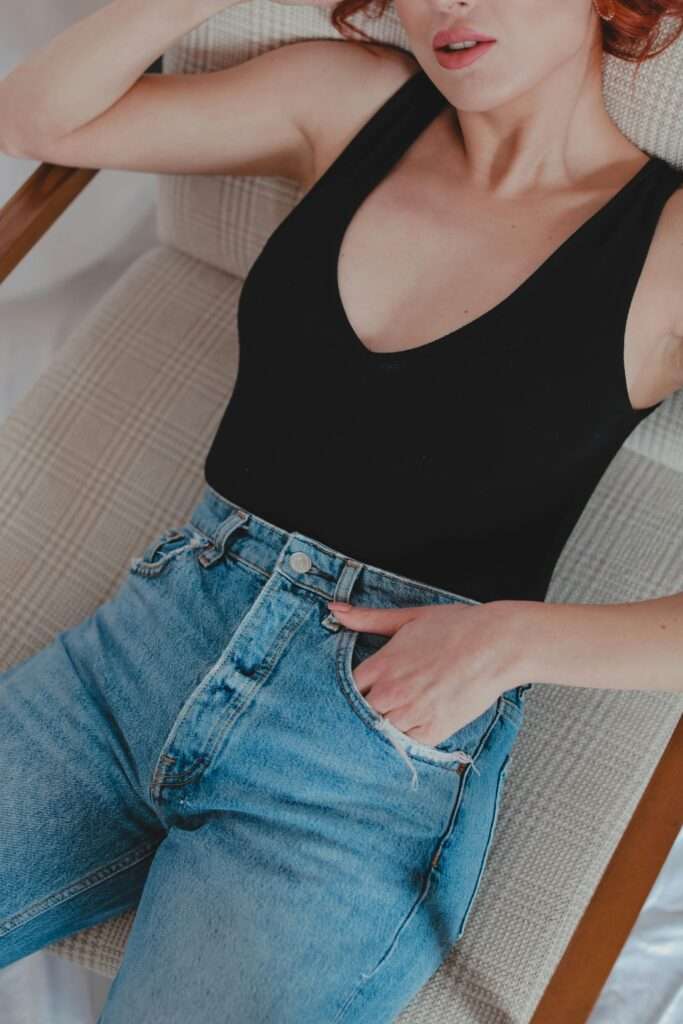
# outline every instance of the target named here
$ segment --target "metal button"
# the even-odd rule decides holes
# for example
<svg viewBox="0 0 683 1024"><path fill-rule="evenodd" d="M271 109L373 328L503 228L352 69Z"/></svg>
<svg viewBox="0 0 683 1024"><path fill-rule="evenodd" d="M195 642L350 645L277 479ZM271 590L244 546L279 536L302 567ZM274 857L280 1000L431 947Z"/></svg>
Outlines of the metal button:
<svg viewBox="0 0 683 1024"><path fill-rule="evenodd" d="M297 551L292 554L289 560L291 568L298 572L305 572L309 571L312 565L311 559L305 552Z"/></svg>

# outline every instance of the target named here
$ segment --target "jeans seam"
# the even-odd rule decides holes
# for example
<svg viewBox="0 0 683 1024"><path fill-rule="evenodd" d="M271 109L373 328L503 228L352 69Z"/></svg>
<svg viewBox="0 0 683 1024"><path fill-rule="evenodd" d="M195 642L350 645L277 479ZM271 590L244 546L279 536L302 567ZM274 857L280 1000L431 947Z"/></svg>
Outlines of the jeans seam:
<svg viewBox="0 0 683 1024"><path fill-rule="evenodd" d="M232 639L192 692L183 706L164 743L149 788L150 797L155 804L160 800L162 787L181 788L203 773L210 763L226 732L251 701L255 693L261 688L276 666L282 652L295 634L304 624L314 607L300 619L293 615L294 625L283 630L279 643L272 651L264 673L255 678L252 687L241 695L243 699L236 701L210 732L203 750L192 765L180 772L171 770L177 759L166 750L172 746L183 724L188 718L200 695L207 691L214 677L226 661Z"/></svg>
<svg viewBox="0 0 683 1024"><path fill-rule="evenodd" d="M250 561L228 549L225 553L225 557L235 561L241 564L247 569L252 571L267 579L270 577L270 573L257 564Z"/></svg>
<svg viewBox="0 0 683 1024"><path fill-rule="evenodd" d="M501 703L501 711L503 716L511 720L515 726L521 725L524 717L524 708L508 698L501 694L499 699Z"/></svg>
<svg viewBox="0 0 683 1024"><path fill-rule="evenodd" d="M425 901L432 883L442 851L454 830L462 803L469 774L468 772L461 780L456 790L445 828L436 843L436 847L430 858L429 866L424 878L424 882L420 893L397 927L383 954L379 958L371 971L361 974L361 978L345 1001L332 1024L341 1024L354 1001L386 962L396 947L401 935L417 912L420 905ZM485 736L489 736L490 728L486 730Z"/></svg>
<svg viewBox="0 0 683 1024"><path fill-rule="evenodd" d="M282 567L275 570L293 586L311 593L327 601L331 600L331 595L329 591L325 591L312 584L310 584L299 578L290 576Z"/></svg>
<svg viewBox="0 0 683 1024"><path fill-rule="evenodd" d="M98 868L53 894L40 900L0 923L0 938L32 920L53 907L61 904L85 891L89 890L142 860L155 850L163 840L148 841L110 862Z"/></svg>
<svg viewBox="0 0 683 1024"><path fill-rule="evenodd" d="M281 656L282 652L306 621L312 609L298 621L294 617L294 624L280 634L280 642L272 651L270 661L264 674L255 679L254 684L244 696L244 700L229 713L221 724L215 737L208 751L202 755L207 766L211 761L225 734L234 721L252 700L253 696L264 684L275 668ZM207 743L211 741L210 733Z"/></svg>
<svg viewBox="0 0 683 1024"><path fill-rule="evenodd" d="M463 935L471 911L475 903L488 860L490 850L498 821L502 797L503 785L510 756L508 752L499 770L496 782L496 790L494 798L494 808L485 846L478 873L460 924L456 941Z"/></svg>

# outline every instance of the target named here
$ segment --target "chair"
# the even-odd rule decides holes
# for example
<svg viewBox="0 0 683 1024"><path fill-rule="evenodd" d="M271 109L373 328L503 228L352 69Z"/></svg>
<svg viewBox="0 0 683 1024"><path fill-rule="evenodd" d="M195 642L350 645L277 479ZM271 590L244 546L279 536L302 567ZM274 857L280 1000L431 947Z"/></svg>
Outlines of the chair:
<svg viewBox="0 0 683 1024"><path fill-rule="evenodd" d="M49 643L56 631L76 624L114 593L133 558L159 531L186 519L201 493L203 460L235 381L237 361L236 308L242 281L267 238L301 195L295 182L273 177L158 175L157 242L131 265L77 329L0 429L0 614L4 623L0 645L0 667L9 666ZM576 1024L585 1021L683 822L683 694L542 685L531 690L480 889L463 938L398 1019L406 1024ZM632 432L600 481L563 551L546 598L552 602L621 602L683 592L681 510L683 506L683 392L678 392ZM254 1L222 11L177 41L163 57L163 72L193 73L218 69L298 38L338 38L326 10ZM683 107L683 39L641 70L637 88L629 92L632 65L606 56L603 85L610 114L633 142L683 168L683 127L674 113ZM0 280L5 278L97 171L42 164L0 213ZM45 947L51 952L113 977L118 967L135 911L129 911ZM379 22L357 15L353 21L377 41L410 48L392 8Z"/></svg>

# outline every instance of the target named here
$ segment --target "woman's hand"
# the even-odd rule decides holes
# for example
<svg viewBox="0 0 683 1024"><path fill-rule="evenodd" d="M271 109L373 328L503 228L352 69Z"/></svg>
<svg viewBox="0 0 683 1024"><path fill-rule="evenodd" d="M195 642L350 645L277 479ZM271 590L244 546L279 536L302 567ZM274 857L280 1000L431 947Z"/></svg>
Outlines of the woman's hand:
<svg viewBox="0 0 683 1024"><path fill-rule="evenodd" d="M398 729L423 743L435 746L482 714L502 692L526 681L523 658L527 652L522 630L527 602L498 601L473 605L451 604L385 609L329 603L329 608L344 627L357 631L391 636L390 641L355 668L354 680L366 700Z"/></svg>

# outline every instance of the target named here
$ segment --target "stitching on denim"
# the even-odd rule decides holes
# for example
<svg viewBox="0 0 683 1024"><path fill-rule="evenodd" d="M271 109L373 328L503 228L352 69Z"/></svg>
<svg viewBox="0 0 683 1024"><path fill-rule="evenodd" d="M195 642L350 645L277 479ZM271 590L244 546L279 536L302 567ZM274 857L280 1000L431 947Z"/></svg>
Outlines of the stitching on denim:
<svg viewBox="0 0 683 1024"><path fill-rule="evenodd" d="M428 893L443 850L453 834L464 796L468 773L458 788L447 826L438 843L436 851L432 857L429 869L421 895L399 925L387 949L370 973L362 973L360 981L346 1001L335 1019L333 1024L340 1024L353 1002L388 959L390 955L396 947L401 934ZM494 801L494 811L480 868L472 893L459 928L458 939L462 935L469 913L472 908L481 883L489 853L495 828L499 815L503 782L510 755L507 754L498 775L496 793ZM500 716L498 713L483 737L481 747Z"/></svg>
<svg viewBox="0 0 683 1024"><path fill-rule="evenodd" d="M226 559L230 559L241 564L246 568L255 572L267 579L269 578L271 574L261 566L226 548L225 555Z"/></svg>
<svg viewBox="0 0 683 1024"><path fill-rule="evenodd" d="M205 532L201 527L194 523L194 521L189 521L188 526L198 535L204 540L213 545L214 537Z"/></svg>
<svg viewBox="0 0 683 1024"><path fill-rule="evenodd" d="M167 752L195 701L209 685L216 673L221 669L229 654L235 636L233 636L218 658L191 692L182 706L162 745L160 754L155 765L148 788L149 799L156 804L160 798L162 786L172 784L166 781L167 777L187 781L203 766L203 759L201 754L187 770L171 774L170 769L175 760ZM241 621L238 628L241 627L246 618L251 615L260 602L267 588L263 587Z"/></svg>
<svg viewBox="0 0 683 1024"><path fill-rule="evenodd" d="M326 601L330 600L331 596L329 591L324 591L312 584L310 584L299 578L292 578L283 567L279 567L275 571L285 578L294 586L300 589L312 593Z"/></svg>
<svg viewBox="0 0 683 1024"><path fill-rule="evenodd" d="M166 751L174 742L181 728L198 700L208 689L214 678L229 656L239 632L233 635L217 660L185 701L162 747L149 788L150 798L155 802L159 800L162 787L179 787L185 785L206 768L211 760L226 731L248 705L255 691L261 687L274 669L284 648L313 612L314 605L297 623L297 615L292 615L293 626L283 629L279 643L271 651L269 659L264 664L265 670L255 677L253 685L240 695L244 698L228 704L226 719L219 719L220 729L212 742L212 733L217 729L215 725L207 740L205 748L192 765L182 771L172 771L176 759ZM266 588L265 586L250 607L246 616L239 622L238 631L253 612Z"/></svg>
<svg viewBox="0 0 683 1024"><path fill-rule="evenodd" d="M249 688L243 701L235 704L232 714L228 715L205 756L207 764L212 760L215 750L219 747L225 733L237 717L247 706L256 690L261 688L272 673L278 662L284 649L291 641L294 636L302 627L314 610L312 606L306 614L297 623L297 617L292 615L293 624L281 632L279 642L276 647L272 648L270 658L265 664L265 671L255 677L253 686ZM211 733L208 740L211 742Z"/></svg>
<svg viewBox="0 0 683 1024"><path fill-rule="evenodd" d="M157 841L147 841L113 861L98 868L74 882L0 923L0 936L5 935L35 918L55 906L59 905L110 878L144 859L156 850L162 840Z"/></svg>
<svg viewBox="0 0 683 1024"><path fill-rule="evenodd" d="M456 941L461 937L464 932L471 911L475 903L484 873L493 839L494 832L497 824L502 798L503 787L510 756L508 752L498 774L494 803L494 807L487 838L477 877L460 924Z"/></svg>
<svg viewBox="0 0 683 1024"><path fill-rule="evenodd" d="M504 716L505 717L512 720L515 725L520 725L524 717L524 709L508 698L501 694L499 699L501 704L501 709Z"/></svg>
<svg viewBox="0 0 683 1024"><path fill-rule="evenodd" d="M446 827L437 841L435 849L431 856L421 892L396 929L384 952L370 972L361 972L361 978L341 1008L333 1024L341 1024L350 1007L369 982L385 964L397 946L401 935L428 895L441 854L455 827L464 796L466 784L469 777L469 771L466 776L462 777L456 791ZM489 735L490 729L486 729L485 737Z"/></svg>
<svg viewBox="0 0 683 1024"><path fill-rule="evenodd" d="M334 1024L339 1024L349 1007L368 983L384 965L397 947L400 938L408 925L417 912L419 907L425 900L428 893L433 875L433 871L429 870L425 877L425 881L421 891L414 901L412 905L397 926L385 950L373 968L368 972L361 972L361 977L355 989L348 998L341 1010L339 1015L335 1018Z"/></svg>
<svg viewBox="0 0 683 1024"><path fill-rule="evenodd" d="M271 575L269 571L265 569L260 565L249 560L226 547L223 558L232 560L241 564L245 567L252 570L267 579ZM206 546L210 546L215 547L215 538L208 534L198 526L192 523L193 528L206 542Z"/></svg>

